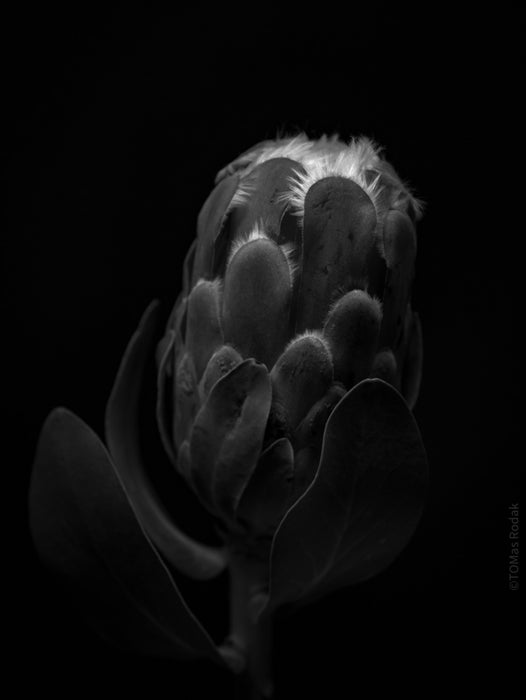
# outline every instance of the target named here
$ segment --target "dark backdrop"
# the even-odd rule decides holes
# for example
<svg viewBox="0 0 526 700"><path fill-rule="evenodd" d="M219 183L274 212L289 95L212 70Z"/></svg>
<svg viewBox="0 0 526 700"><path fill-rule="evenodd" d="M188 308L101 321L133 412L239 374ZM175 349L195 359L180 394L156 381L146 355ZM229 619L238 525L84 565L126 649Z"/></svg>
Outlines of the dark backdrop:
<svg viewBox="0 0 526 700"><path fill-rule="evenodd" d="M19 683L38 681L41 691L65 698L87 693L144 691L151 697L230 697L230 678L205 663L182 664L117 655L89 631L37 561L27 531L26 492L38 431L48 411L58 403L74 410L101 434L103 410L122 352L149 299L160 298L167 313L180 287L182 258L194 235L196 217L219 169L246 148L280 130L372 135L384 147L388 158L428 204L419 229L419 253L414 305L422 317L425 347L424 382L415 412L429 455L432 477L428 506L415 538L394 565L368 584L340 592L278 623L275 664L281 697L352 697L363 682L371 691L456 685L453 672L469 685L493 672L497 645L511 645L506 625L512 619L516 593L508 591L508 504L517 500L518 461L510 449L515 428L512 334L513 296L506 267L498 263L500 233L490 228L491 211L502 204L502 191L489 174L499 157L492 111L501 94L494 80L493 50L484 26L475 19L426 11L414 14L400 10L304 7L293 14L270 6L249 4L235 12L194 3L193 11L167 13L126 8L105 9L25 8L7 18L4 29L7 130L7 233L4 237L4 343L9 424L5 440L4 472L16 475L16 500L7 488L2 502L15 511L4 534L15 621L12 648L26 666ZM198 609L217 635L225 621L221 605L225 581L209 592L202 583L195 589L207 599ZM191 517L185 498L179 500L181 522ZM159 449L156 469L165 466Z"/></svg>

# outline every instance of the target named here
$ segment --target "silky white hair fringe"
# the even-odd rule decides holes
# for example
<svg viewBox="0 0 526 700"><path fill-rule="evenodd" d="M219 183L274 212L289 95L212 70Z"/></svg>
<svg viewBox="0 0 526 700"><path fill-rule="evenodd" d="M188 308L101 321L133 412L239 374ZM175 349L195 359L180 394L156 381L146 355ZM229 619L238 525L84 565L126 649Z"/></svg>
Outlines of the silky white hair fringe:
<svg viewBox="0 0 526 700"><path fill-rule="evenodd" d="M227 259L227 268L235 255L242 247L251 242L263 239L266 240L272 240L265 231L263 221L258 221L249 233L238 236L231 245ZM295 248L292 243L288 243L281 245L275 244L281 251L287 264L289 271L291 286L292 288L297 275L299 266L296 260Z"/></svg>

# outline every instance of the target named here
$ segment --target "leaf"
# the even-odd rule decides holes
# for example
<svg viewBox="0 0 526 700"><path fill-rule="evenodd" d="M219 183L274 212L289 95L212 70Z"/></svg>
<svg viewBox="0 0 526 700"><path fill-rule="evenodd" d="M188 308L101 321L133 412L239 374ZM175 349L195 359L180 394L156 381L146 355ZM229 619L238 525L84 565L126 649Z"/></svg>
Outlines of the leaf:
<svg viewBox="0 0 526 700"><path fill-rule="evenodd" d="M329 418L325 430L320 463L314 480L301 498L289 509L276 532L272 546L269 608L341 586L357 583L373 576L387 567L406 545L417 525L423 507L427 481L427 461L418 429L407 405L399 393L380 379L366 379L349 391L338 404Z"/></svg>
<svg viewBox="0 0 526 700"><path fill-rule="evenodd" d="M30 528L37 550L43 561L71 587L82 607L88 622L109 641L134 652L172 657L185 656L207 656L222 664L221 658L211 639L187 607L167 569L149 541L138 521L108 454L98 437L83 421L64 408L54 410L45 422L39 441L31 479L29 499Z"/></svg>
<svg viewBox="0 0 526 700"><path fill-rule="evenodd" d="M211 390L209 396L196 417L190 439L190 450L193 478L194 483L202 499L214 510L218 507L226 514L232 516L242 492L255 468L261 448L271 400L271 388L270 379L265 366L251 359L247 359L218 380Z"/></svg>
<svg viewBox="0 0 526 700"><path fill-rule="evenodd" d="M166 342L163 347L163 351L160 357L157 378L157 390L156 413L157 421L160 437L166 452L172 464L176 465L176 459L171 436L172 412L166 404L166 386L168 382L167 368L173 360L173 353L175 337L174 331L170 330L166 336Z"/></svg>
<svg viewBox="0 0 526 700"><path fill-rule="evenodd" d="M195 579L209 579L219 574L227 563L222 551L199 543L180 531L176 526L155 492L149 479L141 457L139 445L138 404L144 369L157 323L157 302L153 302L146 310L137 330L131 339L120 366L106 410L106 433L109 450L124 488L142 525L155 545L164 557L180 571Z"/></svg>

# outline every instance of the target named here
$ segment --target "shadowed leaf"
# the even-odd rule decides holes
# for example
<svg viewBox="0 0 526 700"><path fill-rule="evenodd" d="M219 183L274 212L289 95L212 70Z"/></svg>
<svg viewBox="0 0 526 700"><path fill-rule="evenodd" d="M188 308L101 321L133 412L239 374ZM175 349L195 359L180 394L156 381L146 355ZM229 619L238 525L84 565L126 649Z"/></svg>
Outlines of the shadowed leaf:
<svg viewBox="0 0 526 700"><path fill-rule="evenodd" d="M167 375L167 368L173 361L173 353L175 337L175 332L171 330L165 335L166 341L163 346L159 362L157 380L157 390L156 413L157 421L160 437L166 452L172 464L176 465L176 459L171 436L172 414L171 408L167 405L166 396L166 389L170 379Z"/></svg>
<svg viewBox="0 0 526 700"><path fill-rule="evenodd" d="M326 426L320 463L315 479L305 493L285 515L274 537L271 559L270 607L337 587L357 583L377 574L390 564L405 546L416 528L423 507L427 481L427 462L418 429L407 405L399 393L380 379L366 379L349 391L332 412Z"/></svg>
<svg viewBox="0 0 526 700"><path fill-rule="evenodd" d="M107 452L95 433L80 419L65 409L55 409L47 419L39 440L30 488L29 503L31 533L41 558L72 590L81 604L87 620L108 641L135 652L171 657L207 656L222 664L221 658L213 643L186 605L163 562L150 544L135 515Z"/></svg>

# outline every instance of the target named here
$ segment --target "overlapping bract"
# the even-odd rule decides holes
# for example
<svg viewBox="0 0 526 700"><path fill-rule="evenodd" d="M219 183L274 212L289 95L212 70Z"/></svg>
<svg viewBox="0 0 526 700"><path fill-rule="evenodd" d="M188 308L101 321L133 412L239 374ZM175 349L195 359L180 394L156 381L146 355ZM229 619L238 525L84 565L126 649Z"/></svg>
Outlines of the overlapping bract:
<svg viewBox="0 0 526 700"><path fill-rule="evenodd" d="M157 338L158 308L149 306L125 353L106 411L106 448L88 426L65 409L55 409L43 427L33 471L29 503L31 531L42 560L79 592L92 624L108 639L138 651L170 656L205 656L236 669L240 661L231 645L216 646L184 602L168 566L194 579L209 580L243 556L258 563L259 576L250 601L251 617L269 613L283 603L305 602L334 588L362 581L384 569L403 549L416 528L423 506L427 474L425 452L411 411L418 394L422 361L421 324L409 305L416 250L415 224L420 205L370 141L361 138L346 145L335 138L313 141L303 136L260 144L223 169L199 216L197 236L185 259L182 290L157 349L157 416L162 442L181 475L194 490L225 539L222 549L198 543L179 529L177 515L167 511L148 477L148 463L139 452L139 402L145 364Z"/></svg>
<svg viewBox="0 0 526 700"><path fill-rule="evenodd" d="M185 260L184 289L176 305L158 354L173 335L172 355L160 368L160 383L170 382L175 401L166 406L161 428L170 454L179 454L178 466L208 509L231 529L270 536L286 511L312 481L320 460L323 431L331 411L350 389L366 378L380 378L402 392L411 408L416 400L420 380L422 347L419 322L409 303L416 251L415 221L419 215L419 204L367 138L345 144L335 138L310 141L302 136L261 145L224 169L199 218L198 235ZM266 509L245 499L254 500L256 474L260 491L274 494Z"/></svg>

